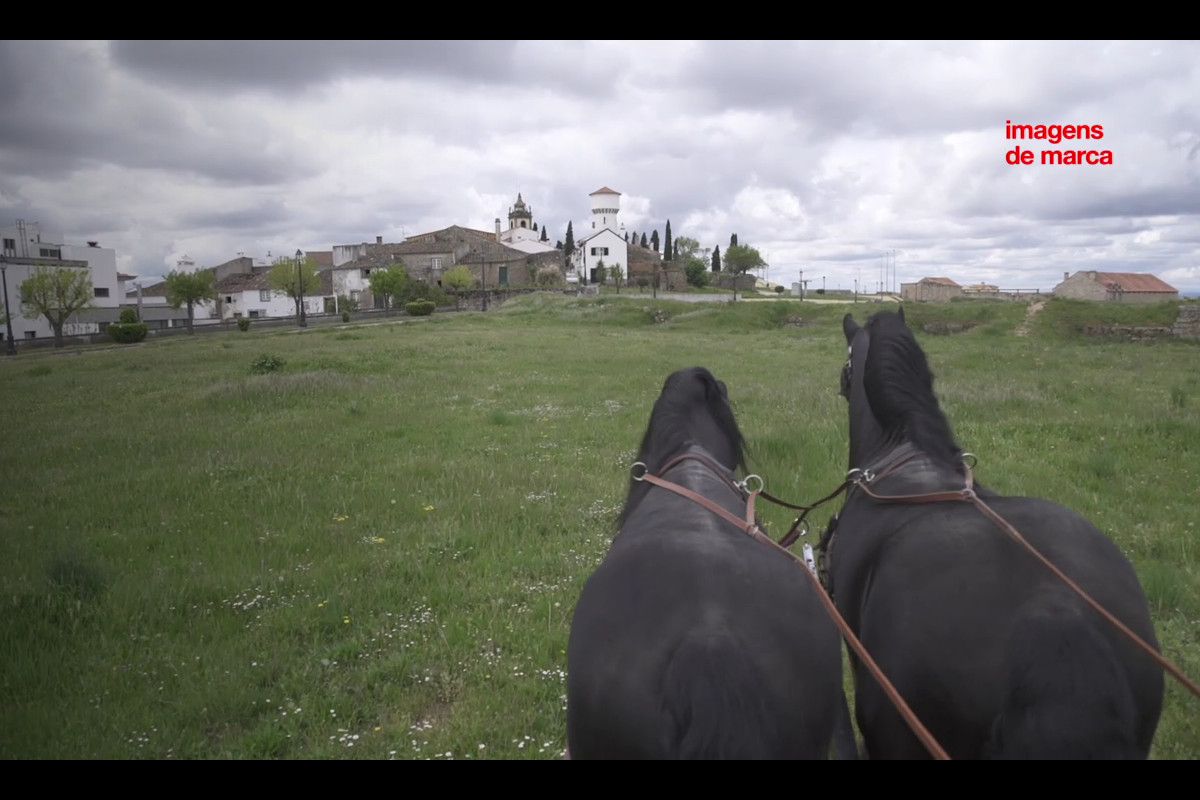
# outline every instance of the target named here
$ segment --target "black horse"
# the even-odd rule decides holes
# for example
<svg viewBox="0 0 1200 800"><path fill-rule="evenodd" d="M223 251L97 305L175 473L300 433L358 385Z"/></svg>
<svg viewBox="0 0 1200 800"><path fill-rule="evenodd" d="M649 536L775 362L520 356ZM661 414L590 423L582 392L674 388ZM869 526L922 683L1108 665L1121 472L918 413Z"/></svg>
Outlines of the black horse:
<svg viewBox="0 0 1200 800"><path fill-rule="evenodd" d="M931 734L956 759L1147 759L1162 707L1163 677L1159 666L970 502L886 502L868 496L924 495L964 488L964 458L933 391L933 374L901 311L873 314L862 328L847 314L842 324L850 353L841 375L841 391L849 403L851 475L868 479L867 490L852 486L828 533L829 586L840 612ZM976 494L1073 581L1150 645L1158 648L1145 597L1134 569L1112 541L1079 514L1043 499L1001 496L975 484ZM926 758L928 753L853 654L856 716L868 758Z"/></svg>
<svg viewBox="0 0 1200 800"><path fill-rule="evenodd" d="M569 759L828 759L835 728L854 745L843 689L839 631L819 603L814 584L787 554L759 541L697 502L645 481L632 480L609 554L584 585L575 609L568 646L567 709ZM733 485L735 470L744 466L743 439L729 404L726 387L706 369L697 367L672 373L655 405L637 457L650 473L691 490L743 519L747 497ZM668 463L683 454L699 457Z"/></svg>

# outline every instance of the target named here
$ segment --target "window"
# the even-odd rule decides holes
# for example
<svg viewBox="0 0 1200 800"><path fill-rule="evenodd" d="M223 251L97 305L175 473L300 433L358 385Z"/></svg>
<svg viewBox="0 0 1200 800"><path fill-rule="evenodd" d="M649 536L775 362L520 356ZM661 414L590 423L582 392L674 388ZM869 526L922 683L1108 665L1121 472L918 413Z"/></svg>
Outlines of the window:
<svg viewBox="0 0 1200 800"><path fill-rule="evenodd" d="M5 252L11 254L15 254L15 239L5 238L3 240L3 248Z"/></svg>
<svg viewBox="0 0 1200 800"><path fill-rule="evenodd" d="M265 316L262 310L257 309L253 309L249 311L249 318L259 318Z"/></svg>
<svg viewBox="0 0 1200 800"><path fill-rule="evenodd" d="M31 330L30 331L26 331L26 338L29 339L36 339L36 332Z"/></svg>
<svg viewBox="0 0 1200 800"><path fill-rule="evenodd" d="M432 269L437 270L441 269L442 257L431 257L431 265Z"/></svg>
<svg viewBox="0 0 1200 800"><path fill-rule="evenodd" d="M228 304L232 304L234 302L234 298L231 296L226 296L224 301Z"/></svg>
<svg viewBox="0 0 1200 800"><path fill-rule="evenodd" d="M499 269L499 285L508 285L508 268L505 266L501 266Z"/></svg>
<svg viewBox="0 0 1200 800"><path fill-rule="evenodd" d="M260 289L260 302L269 302L271 299L271 289Z"/></svg>
<svg viewBox="0 0 1200 800"><path fill-rule="evenodd" d="M609 256L609 248L605 247L591 247L591 256Z"/></svg>
<svg viewBox="0 0 1200 800"><path fill-rule="evenodd" d="M52 258L61 259L61 250L54 248L40 248L40 256L44 258Z"/></svg>
<svg viewBox="0 0 1200 800"><path fill-rule="evenodd" d="M370 273L371 269L362 269L361 271L363 279L364 278L369 278Z"/></svg>
<svg viewBox="0 0 1200 800"><path fill-rule="evenodd" d="M94 287L94 297L99 298L105 298L109 297L109 288L105 287Z"/></svg>

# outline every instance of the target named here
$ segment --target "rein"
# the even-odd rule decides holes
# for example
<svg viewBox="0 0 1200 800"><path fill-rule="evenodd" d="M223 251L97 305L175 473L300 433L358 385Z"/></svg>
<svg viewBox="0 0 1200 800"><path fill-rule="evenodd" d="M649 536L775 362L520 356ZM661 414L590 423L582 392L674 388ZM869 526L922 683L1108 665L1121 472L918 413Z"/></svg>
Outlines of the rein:
<svg viewBox="0 0 1200 800"><path fill-rule="evenodd" d="M680 462L688 459L697 460L709 467L729 486L746 497L746 517L742 519L697 493L649 472L644 462L636 462L631 469L631 477L636 481L645 481L673 492L693 501L716 514L756 540L778 550L798 564L813 583L817 595L850 646L868 668L914 733L936 760L950 760L949 756L920 721L871 657L837 610L812 568L783 546L775 542L758 527L754 512L755 498L762 493L762 478L752 474L740 482L729 479L713 460L697 454L685 454L668 461L660 471L660 476ZM788 506L810 510L838 494L848 486L848 481L838 491L810 507ZM752 478L757 480L760 488L753 490L747 488ZM801 520L797 520L789 534L793 532Z"/></svg>
<svg viewBox="0 0 1200 800"><path fill-rule="evenodd" d="M893 471L901 464L918 455L919 451L914 451L890 463L878 474L873 474L870 469L851 469L839 492L852 484L874 499L891 503L920 503L954 501L969 502L1013 539L1024 547L1086 602L1196 696L1200 698L1200 687L1186 676L1169 660L1164 657L1113 615L1101 606L1087 593L1036 549L1010 524L984 502L974 490L972 466L975 458L971 453L964 453L965 485L962 489L911 495L879 495L870 490L868 484ZM969 456L971 463L965 462Z"/></svg>

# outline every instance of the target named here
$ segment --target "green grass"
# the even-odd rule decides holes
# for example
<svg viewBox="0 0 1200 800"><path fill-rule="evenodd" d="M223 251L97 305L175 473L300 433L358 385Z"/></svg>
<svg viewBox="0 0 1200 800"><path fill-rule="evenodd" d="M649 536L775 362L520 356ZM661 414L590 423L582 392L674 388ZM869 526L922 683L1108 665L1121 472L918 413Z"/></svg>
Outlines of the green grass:
<svg viewBox="0 0 1200 800"><path fill-rule="evenodd" d="M1056 337L1073 336L1083 338L1083 327L1097 325L1114 326L1170 327L1174 323L1181 303L1177 301L1168 301L1157 303L1137 303L1093 302L1054 297L1050 297L1038 317L1038 327Z"/></svg>
<svg viewBox="0 0 1200 800"><path fill-rule="evenodd" d="M492 311L352 328L337 333L254 330L162 340L135 348L26 353L0 361L0 398L7 415L0 498L0 753L10 758L558 758L565 743L565 652L571 612L583 582L606 552L649 410L669 371L701 363L726 382L749 445L750 465L777 497L812 500L835 488L846 468L846 408L836 389L846 348L839 321L849 309L861 323L870 306L779 303L687 304L623 295L586 300L553 294L519 297ZM1025 305L998 304L970 332L942 337L918 333L937 377L935 386L962 445L979 455L978 478L997 490L1050 498L1090 516L1130 557L1146 585L1164 652L1188 674L1200 679L1200 546L1197 528L1200 440L1200 347L1183 343L1125 344L1013 335ZM1167 679L1167 700L1153 756L1174 759L1200 758L1200 703ZM779 536L792 519L782 508L758 504L770 531ZM267 374L251 374L262 354L278 356L285 365ZM938 310L908 306L910 321ZM833 512L817 511L814 530Z"/></svg>

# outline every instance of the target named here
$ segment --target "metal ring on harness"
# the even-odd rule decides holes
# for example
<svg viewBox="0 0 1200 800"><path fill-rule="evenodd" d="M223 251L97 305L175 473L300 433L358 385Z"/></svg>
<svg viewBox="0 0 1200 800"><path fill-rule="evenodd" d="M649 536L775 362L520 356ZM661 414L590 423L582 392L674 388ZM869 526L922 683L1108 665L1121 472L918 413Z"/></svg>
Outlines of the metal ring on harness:
<svg viewBox="0 0 1200 800"><path fill-rule="evenodd" d="M868 469L853 468L846 473L846 480L852 483L858 483L862 482L869 483L874 479L875 475Z"/></svg>
<svg viewBox="0 0 1200 800"><path fill-rule="evenodd" d="M632 479L636 481L643 481L647 471L647 466L642 462L637 462L631 466L630 474Z"/></svg>
<svg viewBox="0 0 1200 800"><path fill-rule="evenodd" d="M763 480L758 474L753 474L748 476L738 483L739 486L750 494L756 494L762 491L765 485ZM750 489L749 484L751 480L756 480L759 486L755 489Z"/></svg>

